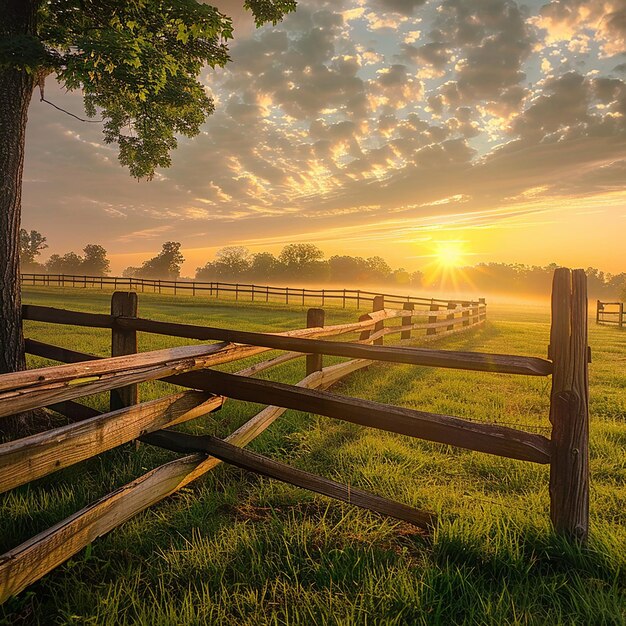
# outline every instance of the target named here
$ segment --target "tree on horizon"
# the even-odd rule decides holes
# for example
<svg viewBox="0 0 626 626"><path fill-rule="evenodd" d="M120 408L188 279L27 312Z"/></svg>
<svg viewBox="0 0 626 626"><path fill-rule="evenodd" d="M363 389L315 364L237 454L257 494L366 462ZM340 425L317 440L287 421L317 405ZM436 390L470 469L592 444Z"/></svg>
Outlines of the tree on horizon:
<svg viewBox="0 0 626 626"><path fill-rule="evenodd" d="M133 277L155 279L177 280L180 276L181 268L185 259L183 255L180 251L181 243L169 241L163 244L160 253L144 262L141 267L132 267L126 268L122 274L126 277Z"/></svg>

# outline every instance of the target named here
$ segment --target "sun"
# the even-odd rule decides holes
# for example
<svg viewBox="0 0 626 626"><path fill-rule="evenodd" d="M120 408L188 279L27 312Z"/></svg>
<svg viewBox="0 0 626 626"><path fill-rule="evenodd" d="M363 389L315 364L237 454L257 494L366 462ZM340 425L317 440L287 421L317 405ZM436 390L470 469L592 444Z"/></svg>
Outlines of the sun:
<svg viewBox="0 0 626 626"><path fill-rule="evenodd" d="M434 256L437 262L441 267L451 269L459 267L464 263L466 254L462 243L457 241L447 241L438 243Z"/></svg>
<svg viewBox="0 0 626 626"><path fill-rule="evenodd" d="M466 240L441 240L431 242L428 256L430 260L423 266L424 279L425 283L434 286L439 289L456 289L461 284L468 284L468 277L464 269L468 264L468 257L472 255L466 247Z"/></svg>

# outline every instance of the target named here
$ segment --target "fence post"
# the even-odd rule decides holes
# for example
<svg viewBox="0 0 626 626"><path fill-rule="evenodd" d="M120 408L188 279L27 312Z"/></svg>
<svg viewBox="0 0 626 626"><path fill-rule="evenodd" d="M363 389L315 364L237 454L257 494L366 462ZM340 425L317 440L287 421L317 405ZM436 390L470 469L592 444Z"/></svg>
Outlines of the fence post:
<svg viewBox="0 0 626 626"><path fill-rule="evenodd" d="M437 328L427 328L426 335L433 335L437 334ZM428 324L436 323L439 317L435 316L428 316ZM430 307L430 311L434 312L439 311L439 305L431 303Z"/></svg>
<svg viewBox="0 0 626 626"><path fill-rule="evenodd" d="M269 302L269 286L266 286L266 303Z"/></svg>
<svg viewBox="0 0 626 626"><path fill-rule="evenodd" d="M486 313L486 299L484 298L479 298L479 311L478 309L479 317L479 321L485 320L487 316Z"/></svg>
<svg viewBox="0 0 626 626"><path fill-rule="evenodd" d="M378 295L373 298L372 309L373 312L379 311L384 309L384 296ZM384 329L384 320L381 320L374 325L373 333L375 333L380 330ZM373 341L373 345L383 345L383 337L379 337Z"/></svg>
<svg viewBox="0 0 626 626"><path fill-rule="evenodd" d="M376 322L372 330L366 330L362 331L359 337L360 341L368 340L372 334L382 329L384 325L384 321ZM375 296L372 301L372 308L373 312L384 309L384 296ZM359 322L366 321L372 318L370 314L364 314L359 317ZM382 344L382 337L373 341L373 345L378 345Z"/></svg>
<svg viewBox="0 0 626 626"><path fill-rule="evenodd" d="M322 327L324 326L325 317L325 313L324 309L318 308L310 308L307 312L307 328ZM321 371L323 366L322 363L322 354L308 354L306 357L306 374L307 376L316 371Z"/></svg>
<svg viewBox="0 0 626 626"><path fill-rule="evenodd" d="M411 339L411 330L401 331L400 339ZM403 306L403 310L407 310L414 311L414 304L410 302L405 302ZM408 322L409 325L413 323L413 316L402 317L402 325L405 325L405 322Z"/></svg>
<svg viewBox="0 0 626 626"><path fill-rule="evenodd" d="M457 304L455 303L450 302L447 306L448 311L449 310L453 310L457 308ZM453 324L447 326L446 329L448 331L454 330L454 323L451 323ZM449 320L454 320L454 312L447 316L448 321Z"/></svg>
<svg viewBox="0 0 626 626"><path fill-rule="evenodd" d="M285 292L286 304L288 304L289 300L288 302L289 291L289 287L285 287Z"/></svg>
<svg viewBox="0 0 626 626"><path fill-rule="evenodd" d="M238 301L239 291L239 284L236 284L235 287L235 297L236 301Z"/></svg>
<svg viewBox="0 0 626 626"><path fill-rule="evenodd" d="M624 323L624 303L620 302L619 305L619 318L618 316L619 322L619 327L623 329Z"/></svg>
<svg viewBox="0 0 626 626"><path fill-rule="evenodd" d="M137 332L133 330L124 330L117 328L114 322L112 333L111 357L120 356L137 353ZM114 292L111 299L111 312L113 316L137 317L138 309L138 298L136 292ZM110 391L110 410L115 410L133 405L138 403L138 386L135 384Z"/></svg>
<svg viewBox="0 0 626 626"><path fill-rule="evenodd" d="M346 309L346 289L343 289L343 301L342 308Z"/></svg>
<svg viewBox="0 0 626 626"><path fill-rule="evenodd" d="M574 540L586 542L588 536L589 518L589 477L588 454L589 423L588 394L587 295L586 277L584 271L559 268L554 273L552 297L552 319L549 354L553 364L550 418L552 425L551 443L550 484L551 519L556 532Z"/></svg>
<svg viewBox="0 0 626 626"><path fill-rule="evenodd" d="M598 299L596 302L596 324L599 324L600 322L600 313L602 308L602 304L600 300Z"/></svg>
<svg viewBox="0 0 626 626"><path fill-rule="evenodd" d="M464 309L468 309L462 313L463 321L463 327L469 326L470 325L470 321L469 317L470 313L469 308L470 306L470 302L464 302L463 301L462 306Z"/></svg>

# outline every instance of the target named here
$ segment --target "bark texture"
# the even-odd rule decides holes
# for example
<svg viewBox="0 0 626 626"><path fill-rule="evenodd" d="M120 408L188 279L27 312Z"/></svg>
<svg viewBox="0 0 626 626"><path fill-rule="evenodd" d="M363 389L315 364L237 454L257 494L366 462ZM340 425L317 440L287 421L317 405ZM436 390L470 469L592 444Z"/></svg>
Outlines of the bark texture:
<svg viewBox="0 0 626 626"><path fill-rule="evenodd" d="M22 69L2 68L0 72L0 374L25 369L25 361L21 311L19 254L19 236L21 212L22 179L28 106L30 102L35 83L35 74ZM36 1L10 0L3 3L1 35L36 34ZM0 421L0 434L15 434L23 417Z"/></svg>

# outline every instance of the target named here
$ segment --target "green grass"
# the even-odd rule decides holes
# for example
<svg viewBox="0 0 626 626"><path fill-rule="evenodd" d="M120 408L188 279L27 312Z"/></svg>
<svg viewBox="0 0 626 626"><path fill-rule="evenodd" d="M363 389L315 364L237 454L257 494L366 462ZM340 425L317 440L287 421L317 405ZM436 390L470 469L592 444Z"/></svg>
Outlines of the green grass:
<svg viewBox="0 0 626 626"><path fill-rule="evenodd" d="M551 533L548 516L548 468L399 436L290 410L250 447L297 466L440 514L440 525L426 538L410 526L224 465L99 540L0 609L6 623L109 624L626 624L626 332L591 324L589 329L594 361L590 367L591 401L591 538L588 548L571 547ZM333 389L338 393L480 420L498 422L548 434L549 379L380 364L356 373ZM130 444L4 495L0 501L0 550L5 551L106 493L176 455L144 445L137 451ZM140 294L140 314L151 318L266 331L302 327L306 309L276 305L223 303ZM440 341L437 347L546 356L549 328L548 308L492 305L485 327ZM27 322L27 336L106 356L111 333ZM24 302L103 312L108 309L109 294L52 289L26 289ZM187 426L193 432L226 435L258 410L258 405L229 401L223 410ZM299 360L267 373L268 378L293 382L303 377L304 364ZM328 308L327 323L355 320L356 311ZM141 350L174 345L174 339L142 336ZM142 385L143 399L165 393L165 383ZM105 397L95 396L89 402L105 409Z"/></svg>

